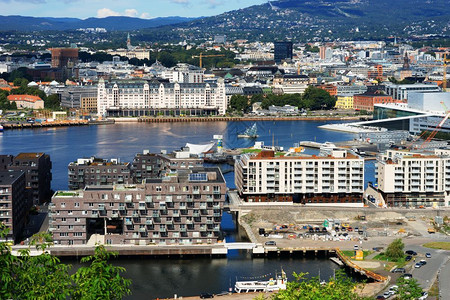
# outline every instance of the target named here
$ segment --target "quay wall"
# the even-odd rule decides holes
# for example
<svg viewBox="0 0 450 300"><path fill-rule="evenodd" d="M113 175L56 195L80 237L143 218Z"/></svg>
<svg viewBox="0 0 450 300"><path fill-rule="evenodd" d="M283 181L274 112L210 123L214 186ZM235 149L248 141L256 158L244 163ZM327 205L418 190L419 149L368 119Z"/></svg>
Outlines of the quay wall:
<svg viewBox="0 0 450 300"><path fill-rule="evenodd" d="M139 122L159 123L180 122L217 122L226 121L224 122L233 121L296 121L300 120L307 121L320 121L343 120L358 120L361 118L359 116L355 117L351 116L341 117L343 116L317 116L313 117L297 116L290 117L156 117L138 118L134 118ZM132 122L132 118L118 118L121 119L129 119L125 122ZM116 117L115 121L120 122Z"/></svg>

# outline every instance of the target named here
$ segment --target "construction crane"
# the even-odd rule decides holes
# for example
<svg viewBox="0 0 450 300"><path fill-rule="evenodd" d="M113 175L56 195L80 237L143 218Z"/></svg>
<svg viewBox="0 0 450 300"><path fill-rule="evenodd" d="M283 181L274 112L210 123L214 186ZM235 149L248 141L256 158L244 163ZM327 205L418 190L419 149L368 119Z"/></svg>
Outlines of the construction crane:
<svg viewBox="0 0 450 300"><path fill-rule="evenodd" d="M444 107L446 115L442 121L437 125L433 131L429 136L420 146L420 148L422 148L434 138L434 137L445 122L450 114L450 111L443 101L440 102L443 107ZM423 137L429 132L428 130L424 130L418 137L413 140L407 149L410 150L411 150L416 142Z"/></svg>
<svg viewBox="0 0 450 300"><path fill-rule="evenodd" d="M202 68L202 58L205 57L221 57L226 56L222 54L216 55L203 55L203 53L199 53L201 54L197 56L192 56L192 58L199 58L199 67Z"/></svg>
<svg viewBox="0 0 450 300"><path fill-rule="evenodd" d="M441 103L444 107L446 111L446 115L430 134L425 141L421 144L420 149L424 148L435 136L440 129L449 118L450 116L450 112L447 108L447 106L443 103L445 102L441 102Z"/></svg>
<svg viewBox="0 0 450 300"><path fill-rule="evenodd" d="M450 53L444 53L443 56L443 86L443 91L446 92L447 88L447 77L446 79L447 71L447 63L450 62L450 56L448 59L447 56Z"/></svg>

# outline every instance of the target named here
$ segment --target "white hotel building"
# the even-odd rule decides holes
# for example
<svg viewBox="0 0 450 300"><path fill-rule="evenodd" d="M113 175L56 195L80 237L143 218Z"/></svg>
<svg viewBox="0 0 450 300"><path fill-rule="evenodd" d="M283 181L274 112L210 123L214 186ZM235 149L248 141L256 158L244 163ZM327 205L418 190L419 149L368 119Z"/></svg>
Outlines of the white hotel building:
<svg viewBox="0 0 450 300"><path fill-rule="evenodd" d="M222 79L217 83L172 83L164 81L153 80L149 81L144 80L134 81L116 81L106 82L100 78L98 86L98 96L97 107L99 115L130 116L138 116L153 115L159 112L166 112L170 111L176 114L186 110L191 110L200 111L206 114L225 114L227 106L227 99L225 93L225 85Z"/></svg>
<svg viewBox="0 0 450 300"><path fill-rule="evenodd" d="M428 154L415 153L407 150L389 150L378 159L377 167L378 190L386 205L390 207L416 207L420 206L429 207L450 206L450 150L435 149L434 153Z"/></svg>
<svg viewBox="0 0 450 300"><path fill-rule="evenodd" d="M263 151L255 155L244 154L235 164L235 180L237 189L241 197L247 202L292 202L318 206L323 205L363 207L364 175L364 159L345 150L332 150L329 156L309 156L305 155L295 156L275 156L273 151Z"/></svg>

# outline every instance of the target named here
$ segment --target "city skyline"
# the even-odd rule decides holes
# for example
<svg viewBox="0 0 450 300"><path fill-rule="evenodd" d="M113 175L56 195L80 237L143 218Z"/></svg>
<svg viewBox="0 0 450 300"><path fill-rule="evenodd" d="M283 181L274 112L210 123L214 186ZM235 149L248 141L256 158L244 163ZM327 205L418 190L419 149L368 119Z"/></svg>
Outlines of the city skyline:
<svg viewBox="0 0 450 300"><path fill-rule="evenodd" d="M16 15L38 17L65 17L86 19L92 17L102 18L112 16L124 16L148 19L159 17L175 16L188 17L193 17L210 16L220 14L224 12L234 10L264 3L264 0L244 0L242 1L234 0L226 2L222 0L153 0L151 5L149 2L141 0L133 0L124 2L115 0L111 1L99 0L90 1L86 0L65 1L47 0L0 0L0 3L3 3L0 15Z"/></svg>

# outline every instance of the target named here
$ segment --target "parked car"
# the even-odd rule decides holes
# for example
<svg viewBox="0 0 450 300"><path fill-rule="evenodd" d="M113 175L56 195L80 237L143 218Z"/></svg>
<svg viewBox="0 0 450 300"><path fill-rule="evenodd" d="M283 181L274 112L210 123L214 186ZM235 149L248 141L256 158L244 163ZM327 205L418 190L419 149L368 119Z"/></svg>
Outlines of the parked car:
<svg viewBox="0 0 450 300"><path fill-rule="evenodd" d="M212 294L206 293L202 293L200 296L201 299L210 298L214 298L214 295Z"/></svg>
<svg viewBox="0 0 450 300"><path fill-rule="evenodd" d="M413 278L413 275L408 273L406 273L401 276L405 279L409 279Z"/></svg>
<svg viewBox="0 0 450 300"><path fill-rule="evenodd" d="M354 245L353 249L355 250L359 250L359 246L358 245Z"/></svg>
<svg viewBox="0 0 450 300"><path fill-rule="evenodd" d="M419 300L423 300L427 299L428 295L428 293L426 292L422 292L422 296L417 299Z"/></svg>
<svg viewBox="0 0 450 300"><path fill-rule="evenodd" d="M404 252L406 253L406 254L414 256L418 254L414 251L412 250L408 250Z"/></svg>
<svg viewBox="0 0 450 300"><path fill-rule="evenodd" d="M416 268L421 268L422 266L423 265L419 262L418 262L413 266Z"/></svg>
<svg viewBox="0 0 450 300"><path fill-rule="evenodd" d="M378 300L385 300L386 299L383 295L379 295L375 298Z"/></svg>
<svg viewBox="0 0 450 300"><path fill-rule="evenodd" d="M424 260L420 260L419 262L422 266L427 264L428 263Z"/></svg>
<svg viewBox="0 0 450 300"><path fill-rule="evenodd" d="M276 246L276 242L274 241L268 241L264 243L266 244L264 245L269 246Z"/></svg>
<svg viewBox="0 0 450 300"><path fill-rule="evenodd" d="M347 231L352 232L353 230L353 228L352 227L348 227L347 230Z"/></svg>
<svg viewBox="0 0 450 300"><path fill-rule="evenodd" d="M391 292L389 291L387 291L383 293L383 296L386 298L384 299L388 299L391 295Z"/></svg>
<svg viewBox="0 0 450 300"><path fill-rule="evenodd" d="M426 253L426 258L431 258L431 253Z"/></svg>
<svg viewBox="0 0 450 300"><path fill-rule="evenodd" d="M405 273L406 271L406 269L404 268L396 268L392 270L392 273Z"/></svg>
<svg viewBox="0 0 450 300"><path fill-rule="evenodd" d="M405 257L405 261L410 261L412 258L413 257L409 255Z"/></svg>
<svg viewBox="0 0 450 300"><path fill-rule="evenodd" d="M397 285L393 285L388 289L391 291L397 292L396 291L398 290L398 286Z"/></svg>

